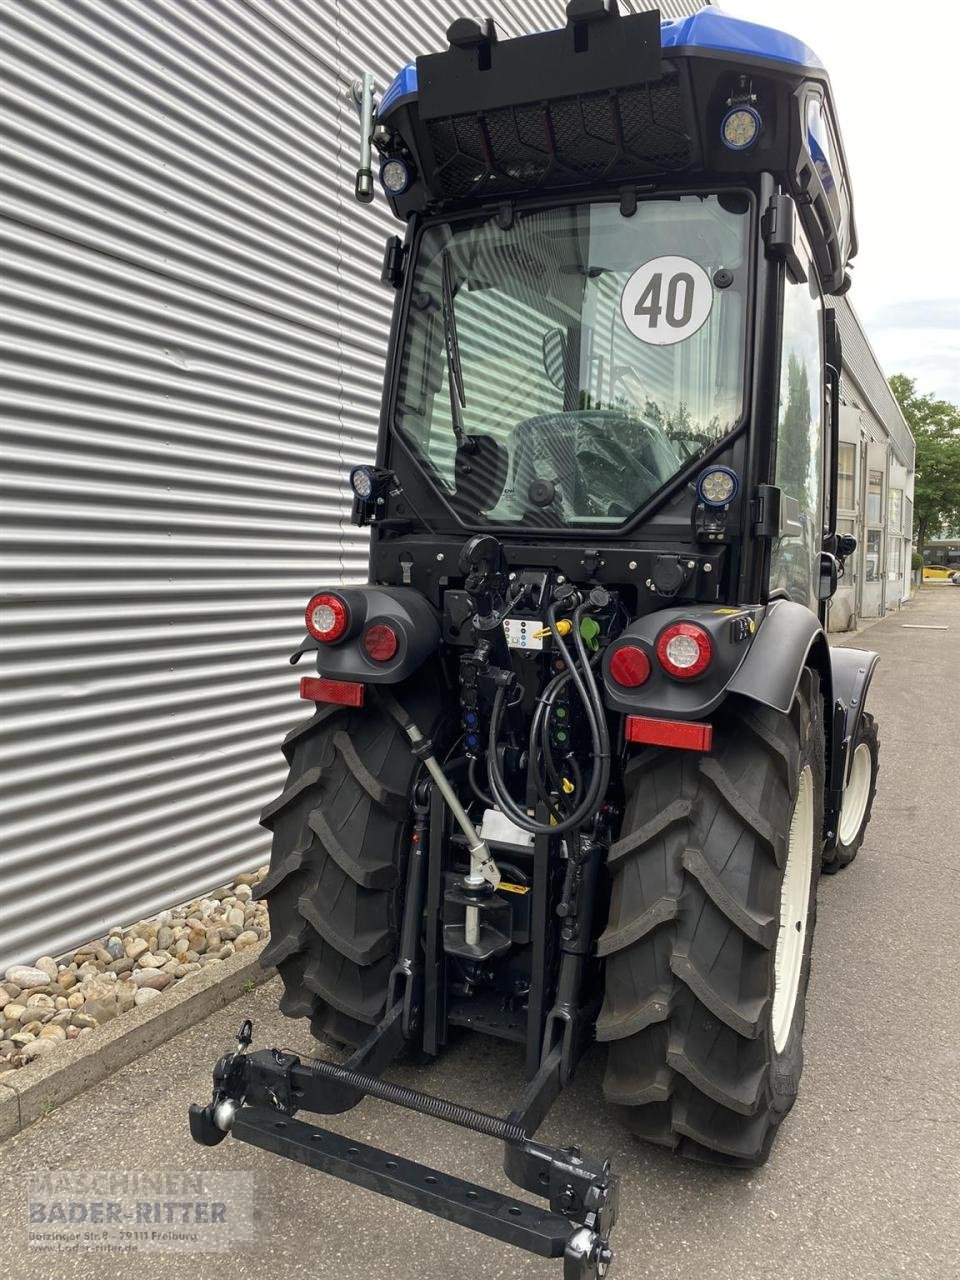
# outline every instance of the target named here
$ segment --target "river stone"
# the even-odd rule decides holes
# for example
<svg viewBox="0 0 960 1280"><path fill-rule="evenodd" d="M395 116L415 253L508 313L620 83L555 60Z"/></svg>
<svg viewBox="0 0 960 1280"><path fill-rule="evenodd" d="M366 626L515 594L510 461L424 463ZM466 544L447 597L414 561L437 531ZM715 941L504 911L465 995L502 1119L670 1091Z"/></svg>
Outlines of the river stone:
<svg viewBox="0 0 960 1280"><path fill-rule="evenodd" d="M23 965L13 965L5 971L5 976L8 981L16 984L23 990L30 990L48 985L50 981L50 976L45 970L31 966Z"/></svg>
<svg viewBox="0 0 960 1280"><path fill-rule="evenodd" d="M121 937L111 936L106 945L106 950L114 962L124 957L125 954L123 941Z"/></svg>
<svg viewBox="0 0 960 1280"><path fill-rule="evenodd" d="M74 1012L72 1019L72 1025L81 1029L94 1029L98 1024L97 1019L86 1012Z"/></svg>
<svg viewBox="0 0 960 1280"><path fill-rule="evenodd" d="M235 942L236 951L240 951L259 942L259 936L255 931L247 930L238 935Z"/></svg>
<svg viewBox="0 0 960 1280"><path fill-rule="evenodd" d="M76 991L71 993L67 998L67 1004L69 1008L76 1010L83 1006L85 1002L85 997L82 992Z"/></svg>
<svg viewBox="0 0 960 1280"><path fill-rule="evenodd" d="M107 971L119 975L130 972L134 968L135 961L129 957L124 956L121 958L113 961L108 967Z"/></svg>
<svg viewBox="0 0 960 1280"><path fill-rule="evenodd" d="M244 922L244 912L240 907L235 907L227 912L227 923L241 929Z"/></svg>
<svg viewBox="0 0 960 1280"><path fill-rule="evenodd" d="M57 985L67 992L75 986L78 980L76 973L68 968L58 973L57 978Z"/></svg>
<svg viewBox="0 0 960 1280"><path fill-rule="evenodd" d="M72 1022L73 1012L69 1007L65 1007L57 1012L51 1020L50 1025L67 1026Z"/></svg>
<svg viewBox="0 0 960 1280"><path fill-rule="evenodd" d="M57 1010L65 1010L68 1006L66 996L59 996L55 998L55 1006Z"/></svg>
<svg viewBox="0 0 960 1280"><path fill-rule="evenodd" d="M139 957L148 952L149 948L146 940L139 936L135 936L128 939L124 948L126 956L135 960Z"/></svg>
<svg viewBox="0 0 960 1280"><path fill-rule="evenodd" d="M138 962L139 966L143 969L159 969L164 962L151 952L147 952L139 957Z"/></svg>
<svg viewBox="0 0 960 1280"><path fill-rule="evenodd" d="M135 996L135 1005L142 1006L155 999L160 998L161 992L155 988L149 987L145 987L138 990Z"/></svg>
<svg viewBox="0 0 960 1280"><path fill-rule="evenodd" d="M47 1039L62 1040L66 1038L65 1027L52 1022L42 1028L38 1037L40 1039Z"/></svg>
<svg viewBox="0 0 960 1280"><path fill-rule="evenodd" d="M19 1022L20 1017L26 1011L26 1005L18 1002L13 1002L8 1004L4 1010L4 1017L6 1021L10 1022L14 1021Z"/></svg>
<svg viewBox="0 0 960 1280"><path fill-rule="evenodd" d="M190 948L190 944L189 937L185 935L176 940L173 948L175 956L183 957Z"/></svg>
<svg viewBox="0 0 960 1280"><path fill-rule="evenodd" d="M66 1039L71 1040L76 1039L80 1036L81 1032L80 1028L71 1025L66 1028Z"/></svg>
<svg viewBox="0 0 960 1280"><path fill-rule="evenodd" d="M162 950L167 950L173 945L174 938L172 929L167 925L162 925L158 931L157 936L157 945Z"/></svg>
<svg viewBox="0 0 960 1280"><path fill-rule="evenodd" d="M14 998L4 989L0 987L0 1010L4 1009L6 1005L12 1002Z"/></svg>
<svg viewBox="0 0 960 1280"><path fill-rule="evenodd" d="M48 1008L53 1009L55 1006L53 997L43 993L34 993L28 997L26 1003L27 1007L44 1008Z"/></svg>
<svg viewBox="0 0 960 1280"><path fill-rule="evenodd" d="M119 1013L123 1013L127 1012L134 1007L137 988L133 981L125 981L118 984L117 997L117 1004Z"/></svg>
<svg viewBox="0 0 960 1280"><path fill-rule="evenodd" d="M173 981L170 975L156 969L140 969L132 975L133 982L138 989L152 988L161 991Z"/></svg>
<svg viewBox="0 0 960 1280"><path fill-rule="evenodd" d="M98 999L92 1000L88 999L84 1007L85 1014L94 1019L100 1024L117 1016L119 1009L115 994L111 993L110 999Z"/></svg>
<svg viewBox="0 0 960 1280"><path fill-rule="evenodd" d="M21 1050L21 1057L27 1062L44 1057L56 1050L60 1039L42 1038L32 1042Z"/></svg>
<svg viewBox="0 0 960 1280"><path fill-rule="evenodd" d="M51 956L43 955L35 963L35 967L45 973L50 981L55 981L58 975L58 964Z"/></svg>
<svg viewBox="0 0 960 1280"><path fill-rule="evenodd" d="M22 1030L15 1033L8 1038L19 1048L33 1041L35 1037L33 1033Z"/></svg>
<svg viewBox="0 0 960 1280"><path fill-rule="evenodd" d="M115 994L116 975L110 974L100 974L95 977L84 982L81 989L87 1001L96 1000L111 1000Z"/></svg>

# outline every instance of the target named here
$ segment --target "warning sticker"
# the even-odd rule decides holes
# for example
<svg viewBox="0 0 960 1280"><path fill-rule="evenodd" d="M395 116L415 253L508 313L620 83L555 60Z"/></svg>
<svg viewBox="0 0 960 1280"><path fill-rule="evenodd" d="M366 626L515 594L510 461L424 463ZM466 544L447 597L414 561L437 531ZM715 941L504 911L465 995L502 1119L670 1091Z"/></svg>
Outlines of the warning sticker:
<svg viewBox="0 0 960 1280"><path fill-rule="evenodd" d="M634 271L625 284L621 298L621 314L625 325L636 338L651 345L672 345L693 336L703 325L709 317L713 302L713 285L706 271L693 260L678 256L662 256L649 261Z"/></svg>

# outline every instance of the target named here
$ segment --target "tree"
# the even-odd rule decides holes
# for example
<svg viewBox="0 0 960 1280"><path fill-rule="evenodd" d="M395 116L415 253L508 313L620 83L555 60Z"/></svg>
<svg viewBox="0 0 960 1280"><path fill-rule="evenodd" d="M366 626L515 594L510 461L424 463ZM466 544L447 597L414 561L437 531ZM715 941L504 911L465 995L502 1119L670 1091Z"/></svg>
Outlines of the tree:
<svg viewBox="0 0 960 1280"><path fill-rule="evenodd" d="M816 458L814 454L817 444L812 427L812 408L807 365L792 351L788 355L787 374L787 400L785 406L781 404L781 421L778 433L776 480L785 492L798 500L802 511L809 512L815 508L815 499L811 489L811 480Z"/></svg>
<svg viewBox="0 0 960 1280"><path fill-rule="evenodd" d="M960 408L946 401L934 399L931 395L917 394L915 380L898 373L888 380L916 442L916 475L914 499L914 542L921 555L928 536L934 535L944 525L953 526L960 522Z"/></svg>

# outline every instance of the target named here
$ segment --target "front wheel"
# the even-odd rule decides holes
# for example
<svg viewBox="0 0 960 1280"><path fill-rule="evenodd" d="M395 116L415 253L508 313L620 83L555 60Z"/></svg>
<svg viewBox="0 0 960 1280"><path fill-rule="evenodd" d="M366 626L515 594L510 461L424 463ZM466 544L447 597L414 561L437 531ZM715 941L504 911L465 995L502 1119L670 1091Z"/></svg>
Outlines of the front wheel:
<svg viewBox="0 0 960 1280"><path fill-rule="evenodd" d="M715 717L712 754L647 750L632 759L625 773L626 805L621 837L609 852L612 889L608 926L598 942L598 953L606 958L605 997L596 1037L610 1043L603 1090L633 1132L693 1158L743 1166L759 1165L767 1158L778 1126L797 1096L803 1059L802 1042L822 839L824 783L824 737L819 675L806 669L789 715L731 698Z"/></svg>

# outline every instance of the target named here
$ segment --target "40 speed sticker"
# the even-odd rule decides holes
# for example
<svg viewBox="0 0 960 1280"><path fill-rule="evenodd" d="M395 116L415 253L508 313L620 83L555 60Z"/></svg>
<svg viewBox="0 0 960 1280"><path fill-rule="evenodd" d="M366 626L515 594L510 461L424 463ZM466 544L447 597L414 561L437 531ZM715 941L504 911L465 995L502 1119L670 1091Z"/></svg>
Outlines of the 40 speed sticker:
<svg viewBox="0 0 960 1280"><path fill-rule="evenodd" d="M705 270L693 260L678 256L662 256L649 261L634 271L625 284L621 298L621 315L628 330L639 340L652 345L671 345L688 339L701 328L709 316L713 302L713 286Z"/></svg>

